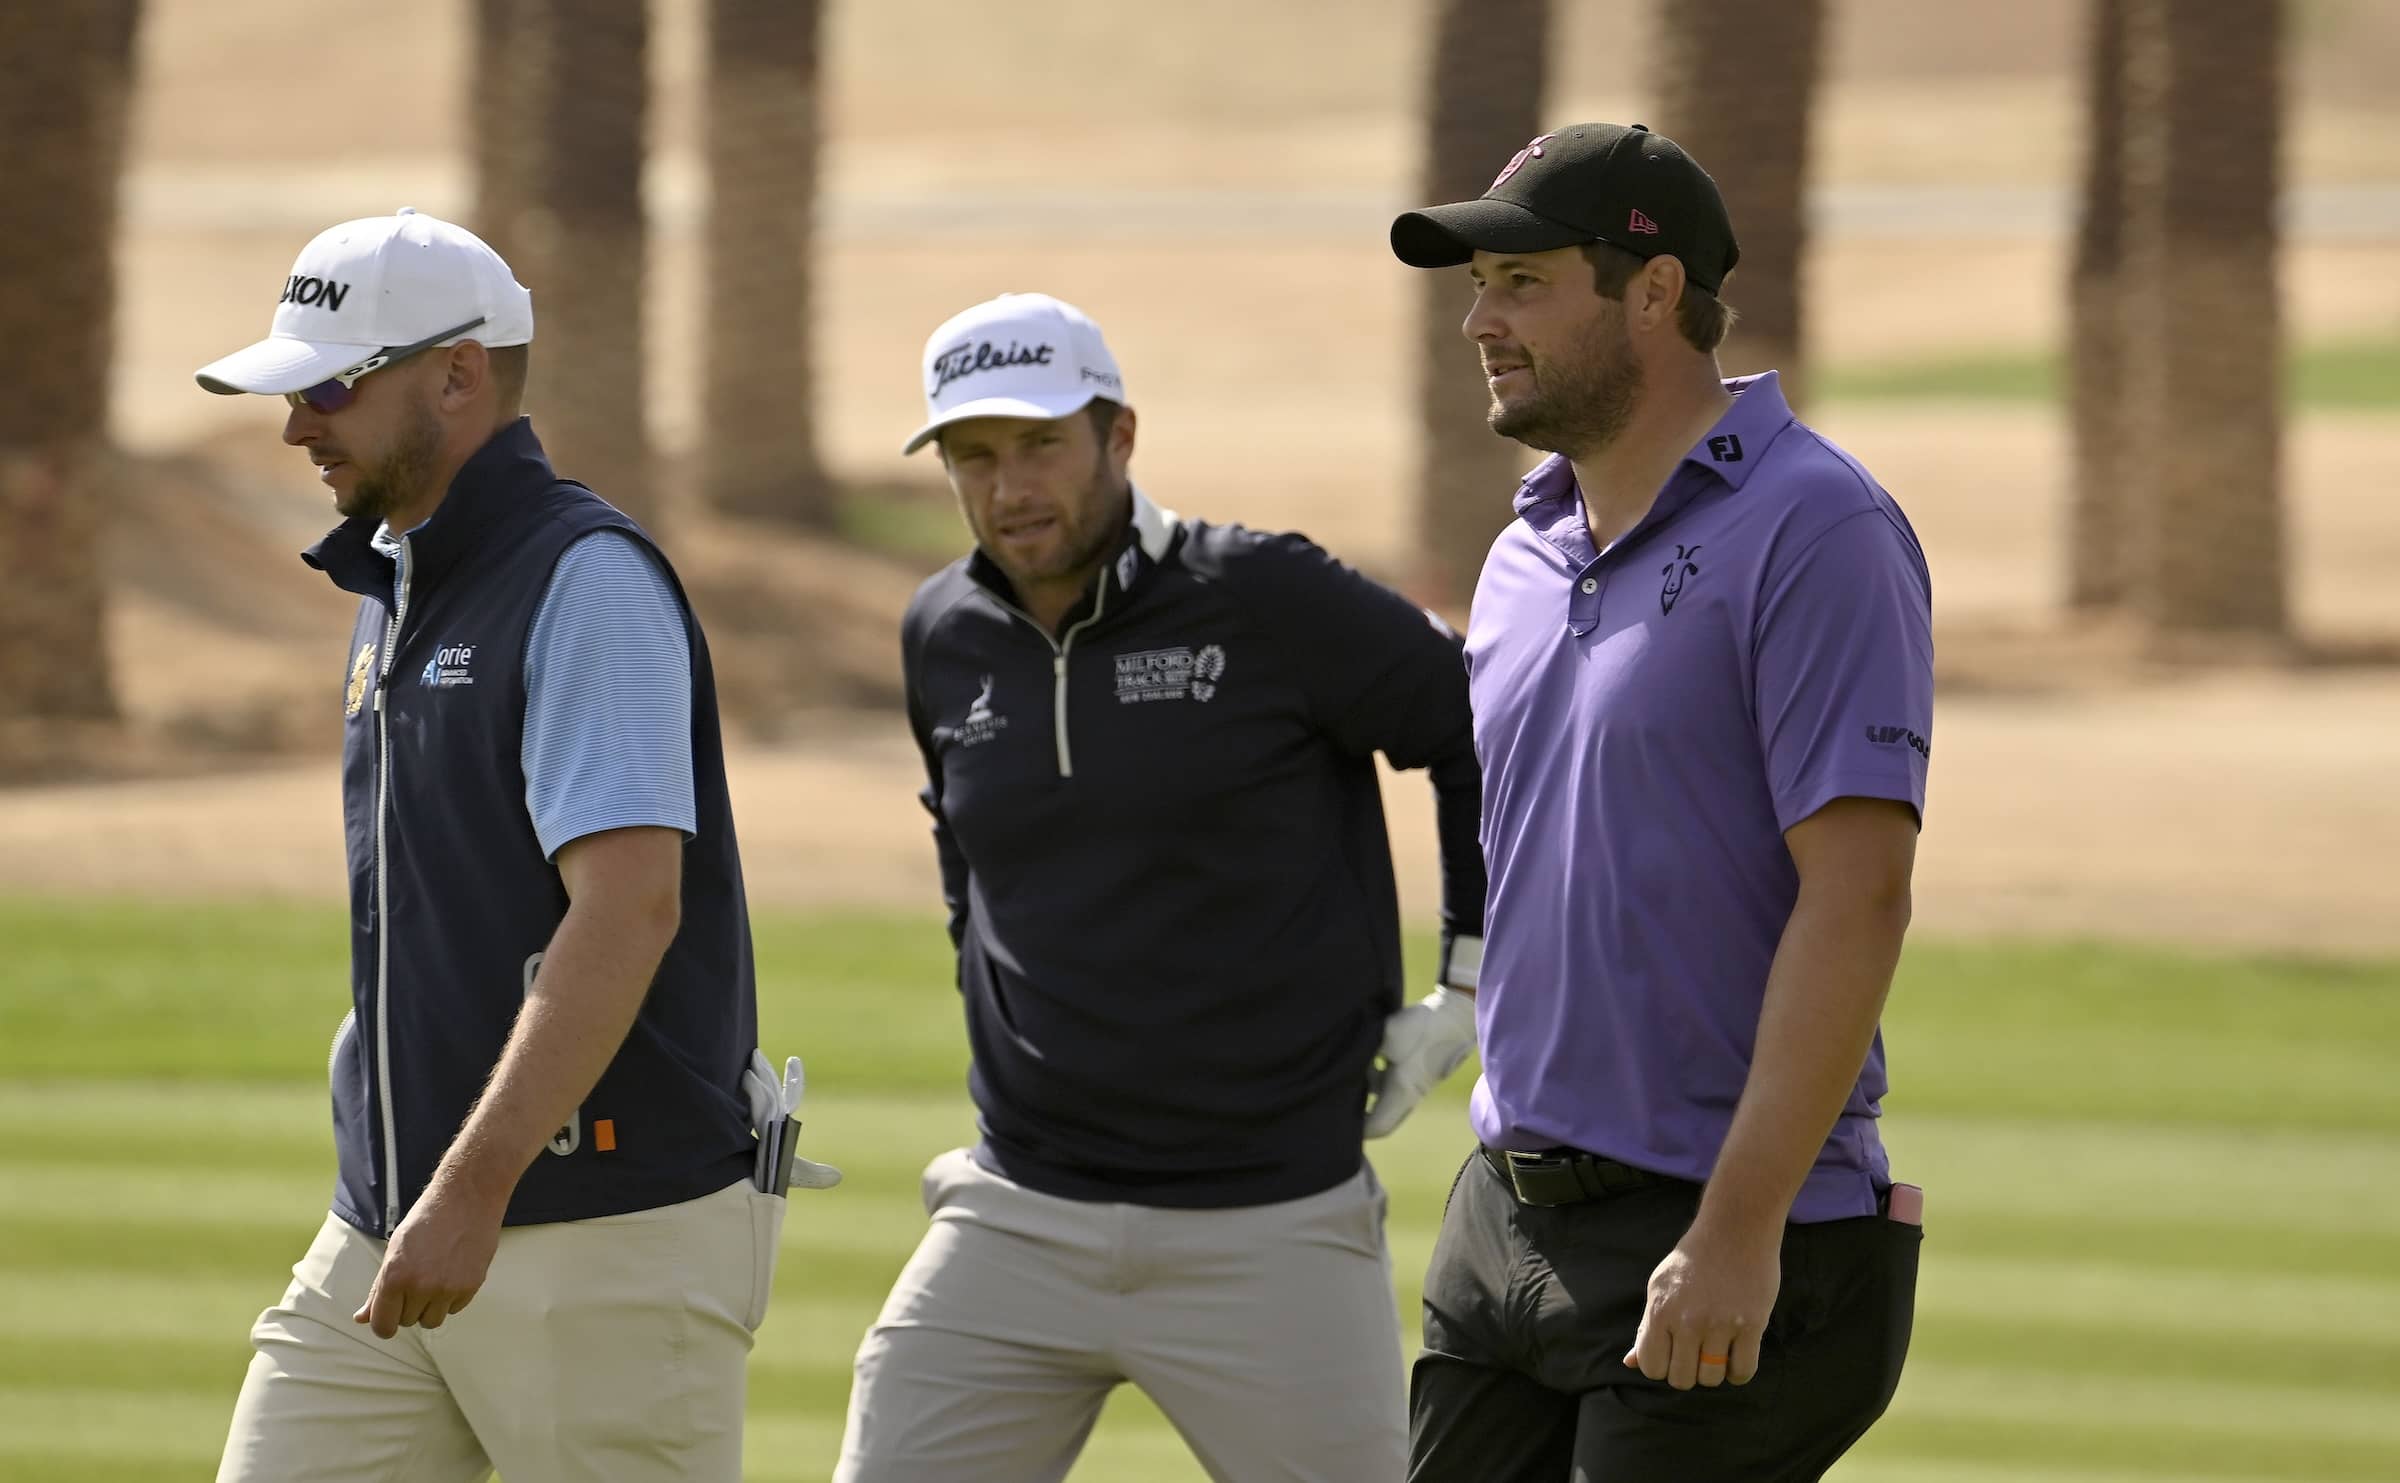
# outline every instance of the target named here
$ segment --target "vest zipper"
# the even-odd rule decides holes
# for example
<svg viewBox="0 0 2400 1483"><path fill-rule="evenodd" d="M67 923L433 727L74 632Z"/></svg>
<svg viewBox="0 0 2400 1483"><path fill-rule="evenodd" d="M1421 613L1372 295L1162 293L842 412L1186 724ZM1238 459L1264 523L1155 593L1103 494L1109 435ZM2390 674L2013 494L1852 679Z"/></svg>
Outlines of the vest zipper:
<svg viewBox="0 0 2400 1483"><path fill-rule="evenodd" d="M389 619L374 704L378 735L379 757L375 827L375 911L377 923L377 958L375 1007L377 1079L383 1134L385 1202L383 1235L388 1240L398 1223L397 1139L391 1078L388 996L391 921L388 913L386 818L389 806L391 755L385 699L396 653L396 645L408 604L411 580L409 542L405 535L400 540L398 600Z"/></svg>
<svg viewBox="0 0 2400 1483"><path fill-rule="evenodd" d="M1058 773L1061 778L1072 778L1071 749L1068 734L1068 662L1075 636L1100 618L1104 612L1108 580L1104 573L1097 585L1093 612L1067 630L1062 638L1052 638L1047 629L1021 609L1002 601L1000 605L1035 629L1053 649L1054 700L1053 704Z"/></svg>

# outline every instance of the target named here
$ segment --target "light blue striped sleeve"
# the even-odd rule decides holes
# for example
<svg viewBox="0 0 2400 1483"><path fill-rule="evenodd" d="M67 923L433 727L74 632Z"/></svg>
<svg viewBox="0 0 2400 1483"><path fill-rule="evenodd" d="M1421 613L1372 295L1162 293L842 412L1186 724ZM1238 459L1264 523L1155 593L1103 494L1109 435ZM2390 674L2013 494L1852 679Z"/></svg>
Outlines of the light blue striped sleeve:
<svg viewBox="0 0 2400 1483"><path fill-rule="evenodd" d="M527 808L547 857L574 840L604 830L637 826L674 827L690 839L696 828L691 740L691 653L680 606L666 576L646 549L621 532L605 531L578 540L558 561L531 627L526 651L526 705L521 747Z"/></svg>

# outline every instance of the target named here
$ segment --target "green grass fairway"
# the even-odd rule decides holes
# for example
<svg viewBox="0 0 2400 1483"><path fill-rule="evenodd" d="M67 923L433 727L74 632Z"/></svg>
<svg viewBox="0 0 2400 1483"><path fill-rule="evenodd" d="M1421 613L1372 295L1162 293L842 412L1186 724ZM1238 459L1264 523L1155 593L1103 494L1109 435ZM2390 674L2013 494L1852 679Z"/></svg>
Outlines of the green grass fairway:
<svg viewBox="0 0 2400 1483"><path fill-rule="evenodd" d="M2052 350L1995 349L1919 361L1827 364L1812 380L1814 393L1828 403L1866 402L1955 401L2006 404L2059 404L2067 395L2063 354ZM2311 343L2289 347L2284 359L2283 388L2286 407L2294 411L2362 410L2389 412L2400 408L2400 339L2365 339Z"/></svg>
<svg viewBox="0 0 2400 1483"><path fill-rule="evenodd" d="M1835 1476L1843 1483L2392 1483L2400 1467L2400 966L2201 959L2109 947L1918 944L1909 952L1886 1028L1900 1082L1886 1125L1897 1169L1928 1187L1928 1227L1916 1344L1896 1408ZM207 1478L247 1356L245 1333L322 1217L331 1177L323 1057L346 1000L343 922L321 908L0 901L0 1481ZM946 941L930 919L776 917L759 924L766 1048L810 1060L809 1152L847 1169L842 1189L797 1199L752 1375L750 1478L822 1480L837 1448L852 1349L923 1226L916 1175L927 1158L971 1135ZM1373 1156L1393 1194L1392 1239L1409 1323L1447 1184L1466 1148L1463 1075ZM1152 1407L1121 1389L1075 1476L1080 1480L1197 1480L1202 1476Z"/></svg>

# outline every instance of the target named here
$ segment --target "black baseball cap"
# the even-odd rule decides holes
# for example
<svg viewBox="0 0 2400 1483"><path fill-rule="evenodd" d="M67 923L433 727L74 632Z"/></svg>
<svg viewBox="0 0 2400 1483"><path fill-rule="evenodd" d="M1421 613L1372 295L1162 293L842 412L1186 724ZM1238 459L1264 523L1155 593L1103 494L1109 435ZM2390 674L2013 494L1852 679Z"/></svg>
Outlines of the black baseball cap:
<svg viewBox="0 0 2400 1483"><path fill-rule="evenodd" d="M1391 247L1403 262L1423 269L1468 264L1477 249L1508 254L1538 252L1599 241L1646 258L1671 254L1683 264L1689 282L1714 295L1738 260L1738 244L1716 183L1679 145L1641 124L1583 123L1541 135L1515 154L1481 198L1407 212L1393 221Z"/></svg>

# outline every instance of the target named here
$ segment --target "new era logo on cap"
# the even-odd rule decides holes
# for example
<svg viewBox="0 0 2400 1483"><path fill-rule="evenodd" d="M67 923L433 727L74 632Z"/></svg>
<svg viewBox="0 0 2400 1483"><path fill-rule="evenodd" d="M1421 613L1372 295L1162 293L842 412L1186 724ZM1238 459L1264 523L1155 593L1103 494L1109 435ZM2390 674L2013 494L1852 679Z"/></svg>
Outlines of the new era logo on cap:
<svg viewBox="0 0 2400 1483"><path fill-rule="evenodd" d="M927 420L905 443L903 453L915 452L949 423L985 416L1052 420L1078 412L1096 398L1126 402L1122 376L1096 324L1076 307L1041 293L1004 294L955 315L928 338L923 357Z"/></svg>
<svg viewBox="0 0 2400 1483"><path fill-rule="evenodd" d="M1638 209L1632 209L1630 215L1627 230L1632 233L1648 235L1657 235L1660 230L1658 224Z"/></svg>

